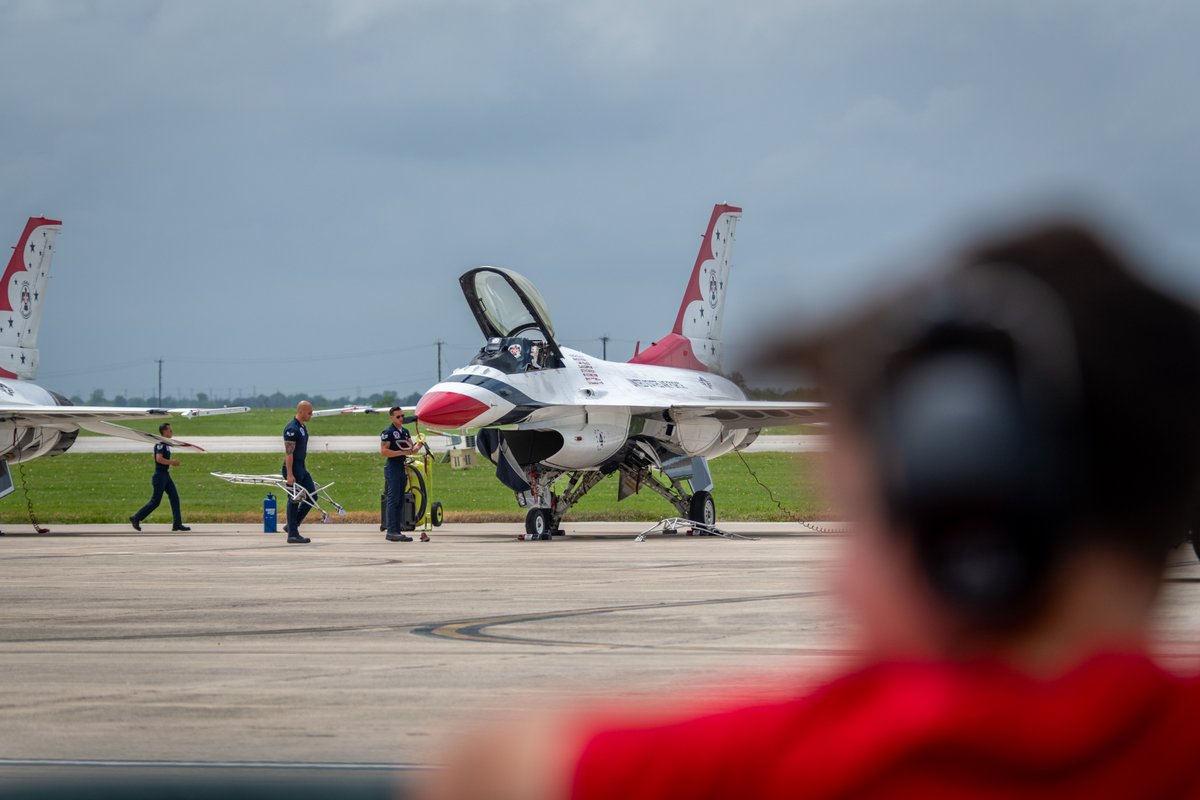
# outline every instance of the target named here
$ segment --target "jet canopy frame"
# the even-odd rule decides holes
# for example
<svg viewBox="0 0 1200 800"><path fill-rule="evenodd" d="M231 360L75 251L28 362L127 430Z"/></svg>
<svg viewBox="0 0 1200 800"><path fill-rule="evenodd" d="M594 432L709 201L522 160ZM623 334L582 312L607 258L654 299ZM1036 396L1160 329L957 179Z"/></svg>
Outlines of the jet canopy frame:
<svg viewBox="0 0 1200 800"><path fill-rule="evenodd" d="M468 271L458 278L469 307L487 340L525 338L543 341L547 355L559 365L563 362L562 352L554 338L553 326L543 296L529 280L515 271L491 266L483 266Z"/></svg>

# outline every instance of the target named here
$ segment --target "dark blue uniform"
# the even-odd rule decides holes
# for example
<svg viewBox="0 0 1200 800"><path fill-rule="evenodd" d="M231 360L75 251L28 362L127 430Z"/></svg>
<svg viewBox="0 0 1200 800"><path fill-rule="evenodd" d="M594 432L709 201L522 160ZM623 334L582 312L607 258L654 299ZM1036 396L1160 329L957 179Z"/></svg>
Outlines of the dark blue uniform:
<svg viewBox="0 0 1200 800"><path fill-rule="evenodd" d="M407 457L392 457L386 459L384 471L386 484L386 528L388 534L401 533L403 498L406 490L407 474L405 466ZM381 433L381 442L386 443L391 451L407 450L412 440L407 430L392 424Z"/></svg>
<svg viewBox="0 0 1200 800"><path fill-rule="evenodd" d="M305 465L308 438L307 427L297 419L293 419L285 428L283 434L285 445L290 443L294 445L293 456L294 483L305 488L311 493L315 494L315 484ZM299 536L299 526L312 508L309 504L289 500L286 507L286 532L291 536ZM285 460L282 472L284 478L289 477Z"/></svg>
<svg viewBox="0 0 1200 800"><path fill-rule="evenodd" d="M169 500L173 516L173 528L182 528L182 523L179 496L169 472L171 466L159 462L157 457L161 455L164 460L170 460L171 455L169 446L165 443L159 442L154 446L155 467L152 479L153 493L151 499L130 519L136 524L147 517L160 505L162 496L165 492Z"/></svg>

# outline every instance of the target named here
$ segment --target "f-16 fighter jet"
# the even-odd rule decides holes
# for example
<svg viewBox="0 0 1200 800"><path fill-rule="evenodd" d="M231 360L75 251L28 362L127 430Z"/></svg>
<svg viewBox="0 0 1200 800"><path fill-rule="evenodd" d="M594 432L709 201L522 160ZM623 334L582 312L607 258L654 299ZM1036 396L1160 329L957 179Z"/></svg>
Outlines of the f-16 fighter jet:
<svg viewBox="0 0 1200 800"><path fill-rule="evenodd" d="M549 539L568 510L610 473L620 475L619 499L646 488L661 495L684 517L713 526L717 518L708 459L749 446L765 425L822 421L825 407L820 403L750 401L736 384L719 374L722 354L721 333L734 231L742 209L727 205L715 206L671 333L625 362L611 362L559 345L543 298L530 281L516 272L491 266L475 268L460 276L461 289L487 341L474 359L423 394L415 414L424 425L440 430L477 429L477 448L496 465L496 477L515 492L518 504L528 509L525 526L528 538Z"/></svg>

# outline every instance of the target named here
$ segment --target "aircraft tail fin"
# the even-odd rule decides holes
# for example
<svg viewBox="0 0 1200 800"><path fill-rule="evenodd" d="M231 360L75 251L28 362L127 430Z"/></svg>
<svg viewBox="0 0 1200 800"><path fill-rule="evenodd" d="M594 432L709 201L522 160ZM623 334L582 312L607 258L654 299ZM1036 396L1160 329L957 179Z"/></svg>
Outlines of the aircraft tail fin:
<svg viewBox="0 0 1200 800"><path fill-rule="evenodd" d="M706 371L719 371L722 353L720 337L728 282L730 258L736 225L741 216L742 208L719 203L714 208L673 328L670 334L635 355L631 362Z"/></svg>
<svg viewBox="0 0 1200 800"><path fill-rule="evenodd" d="M38 363L37 337L42 313L42 308L57 234L61 229L62 222L42 217L34 217L29 219L9 261L2 279L4 287L0 292L0 377L24 379L36 378Z"/></svg>

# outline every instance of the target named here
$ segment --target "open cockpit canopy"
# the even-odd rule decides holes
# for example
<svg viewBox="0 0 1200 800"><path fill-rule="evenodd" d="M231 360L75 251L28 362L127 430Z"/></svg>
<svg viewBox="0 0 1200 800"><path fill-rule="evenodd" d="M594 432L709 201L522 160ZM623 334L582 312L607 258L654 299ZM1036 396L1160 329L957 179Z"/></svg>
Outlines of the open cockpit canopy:
<svg viewBox="0 0 1200 800"><path fill-rule="evenodd" d="M516 364L511 367L522 369L552 368L562 365L561 353L554 339L553 327L543 297L527 278L511 270L488 266L483 266L464 273L459 280L469 306L489 344L481 352L475 363L485 363L478 359L497 351L511 355L517 352Z"/></svg>

